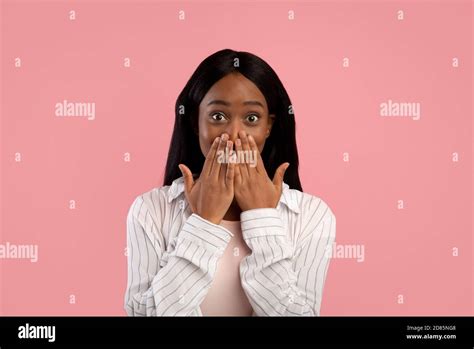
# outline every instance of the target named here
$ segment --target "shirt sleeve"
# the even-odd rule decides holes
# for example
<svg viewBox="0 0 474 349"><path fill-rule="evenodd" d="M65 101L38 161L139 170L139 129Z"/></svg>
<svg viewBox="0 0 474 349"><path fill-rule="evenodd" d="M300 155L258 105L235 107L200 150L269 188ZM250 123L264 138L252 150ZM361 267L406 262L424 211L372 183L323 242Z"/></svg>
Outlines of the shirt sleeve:
<svg viewBox="0 0 474 349"><path fill-rule="evenodd" d="M232 236L231 232L224 228L208 221L195 214L189 216L175 240L175 248L168 256L168 263L160 269L160 262L165 250L161 224L153 220L145 202L138 197L132 205L127 216L128 277L125 298L125 310L129 316L177 316L198 315L198 309L208 291L216 269L217 263Z"/></svg>
<svg viewBox="0 0 474 349"><path fill-rule="evenodd" d="M323 289L330 258L328 251L335 239L336 225L335 216L326 204L318 203L318 199L313 198L301 214L300 229L296 234L298 238L294 246L290 242L278 210L274 208L262 208L245 211L241 213L241 221L243 236L252 253L243 260L241 267L241 277L243 287L257 316L319 316Z"/></svg>

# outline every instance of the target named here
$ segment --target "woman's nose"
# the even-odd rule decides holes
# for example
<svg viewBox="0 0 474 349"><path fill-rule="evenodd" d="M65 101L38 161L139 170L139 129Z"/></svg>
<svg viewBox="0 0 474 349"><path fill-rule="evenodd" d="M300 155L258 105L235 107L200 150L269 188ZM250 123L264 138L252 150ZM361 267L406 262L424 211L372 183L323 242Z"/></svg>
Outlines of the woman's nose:
<svg viewBox="0 0 474 349"><path fill-rule="evenodd" d="M236 122L232 122L226 130L226 132L229 136L229 140L230 140L234 143L237 138L239 138L239 131L243 129L240 124L241 123Z"/></svg>

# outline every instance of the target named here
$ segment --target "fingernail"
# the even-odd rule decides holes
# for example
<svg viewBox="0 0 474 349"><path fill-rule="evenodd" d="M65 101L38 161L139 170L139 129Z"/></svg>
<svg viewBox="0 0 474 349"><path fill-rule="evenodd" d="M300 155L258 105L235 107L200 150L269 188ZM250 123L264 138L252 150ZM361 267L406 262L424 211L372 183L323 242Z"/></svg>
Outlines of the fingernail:
<svg viewBox="0 0 474 349"><path fill-rule="evenodd" d="M222 140L225 141L226 141L228 136L226 135L228 134L222 134L221 137Z"/></svg>
<svg viewBox="0 0 474 349"><path fill-rule="evenodd" d="M238 147L239 146L241 145L241 141L238 137L235 141L235 143Z"/></svg>

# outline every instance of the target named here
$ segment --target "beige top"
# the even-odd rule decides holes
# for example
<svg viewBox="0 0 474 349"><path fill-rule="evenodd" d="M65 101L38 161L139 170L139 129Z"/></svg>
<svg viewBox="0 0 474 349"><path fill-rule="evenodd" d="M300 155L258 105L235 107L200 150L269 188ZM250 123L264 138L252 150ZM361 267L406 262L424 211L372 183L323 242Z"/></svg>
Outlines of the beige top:
<svg viewBox="0 0 474 349"><path fill-rule="evenodd" d="M210 288L204 300L200 306L202 315L207 316L251 316L253 312L252 308L244 291L241 284L240 271L239 267L241 260L252 252L243 239L240 221L230 221L222 220L220 225L229 230L233 235L217 265L217 268Z"/></svg>

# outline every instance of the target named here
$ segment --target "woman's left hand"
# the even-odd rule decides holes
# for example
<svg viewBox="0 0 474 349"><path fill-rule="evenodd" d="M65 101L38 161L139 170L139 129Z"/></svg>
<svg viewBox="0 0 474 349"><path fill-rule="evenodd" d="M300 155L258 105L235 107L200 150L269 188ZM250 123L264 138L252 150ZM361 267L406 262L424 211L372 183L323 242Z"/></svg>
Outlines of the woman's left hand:
<svg viewBox="0 0 474 349"><path fill-rule="evenodd" d="M256 157L257 161L256 166L252 166L247 162L236 163L234 178L234 194L238 204L242 211L245 211L258 208L276 208L281 196L284 174L289 165L288 161L282 164L276 169L273 181L268 177L259 151L256 143L252 136L245 133L245 131L239 131L239 138L235 140L235 151L253 152L252 156Z"/></svg>

